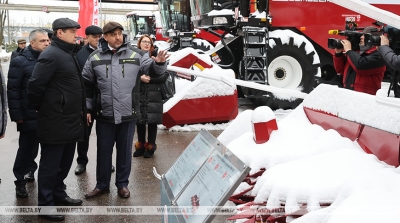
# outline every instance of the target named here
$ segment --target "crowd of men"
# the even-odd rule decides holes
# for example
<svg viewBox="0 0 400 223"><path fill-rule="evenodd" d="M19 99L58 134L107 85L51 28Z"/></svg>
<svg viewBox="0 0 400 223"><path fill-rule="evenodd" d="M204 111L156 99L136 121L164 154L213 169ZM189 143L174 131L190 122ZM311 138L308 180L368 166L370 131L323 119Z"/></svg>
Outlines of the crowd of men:
<svg viewBox="0 0 400 223"><path fill-rule="evenodd" d="M140 114L138 97L134 97L139 88L140 74L148 74L150 68L159 76L166 71L167 51L160 51L156 57L150 58L148 54L129 44L123 34L123 26L116 22L109 22L103 28L92 26L87 27L85 31L88 42L83 48L77 42L77 29L81 28L77 22L67 18L55 19L52 25L52 34L40 28L29 33L29 47L22 46L23 41L18 42L21 46L10 63L7 88L2 74L1 91L1 137L4 137L8 110L12 121L17 124L17 129L20 133L18 151L15 159L13 171L15 176L16 195L19 199L29 197L26 187L27 181L34 181L33 173L38 169L35 160L39 144L41 149L38 173L38 206L77 206L82 204L82 200L69 197L65 190L64 180L67 176L73 161L75 150L78 142L78 166L75 174L83 173L88 162L87 153L89 132L93 123L93 118L97 119L96 129L98 143L96 176L97 186L84 197L88 200L109 192L111 173L114 169L111 163L111 155L115 143L117 152L116 169L116 185L119 197L130 198L128 186L131 167L133 138L137 119ZM45 219L55 221L65 220L63 215L49 213L39 216Z"/></svg>
<svg viewBox="0 0 400 223"><path fill-rule="evenodd" d="M51 30L38 29L30 32L28 48L25 40L18 40L18 48L12 55L8 77L7 87L2 72L0 80L0 138L4 137L7 121L7 111L19 132L19 146L13 169L15 177L16 195L19 199L29 197L26 187L26 183L34 180L34 173L38 168L38 206L77 206L83 203L81 199L70 198L66 192L64 181L71 167L76 147L78 152L76 174L84 173L88 160L88 140L95 118L96 122L97 144L96 187L85 195L85 199L91 199L110 192L110 184L111 174L114 170L111 159L114 145L116 145L116 185L119 198L130 198L128 186L132 159L133 138L135 131L136 121L140 116L138 96L140 79L143 73L148 75L150 68L154 74L160 76L166 71L166 61L168 57L165 51L160 50L156 56L150 57L148 53L131 46L124 36L122 25L116 22L108 22L104 27L90 26L85 29L87 44L82 47L77 43L79 23L67 18L55 19ZM342 40L343 48L336 49L333 58L336 71L343 76L343 87L352 90L374 95L380 87L387 65L395 69L400 70L400 58L389 46L389 39L371 27L366 27L363 32L381 37L381 46L365 47L363 34L360 38L360 50L353 50L348 40ZM40 215L44 219L58 221L64 220L65 216L56 214ZM38 152L39 143L41 150L39 166L35 162Z"/></svg>

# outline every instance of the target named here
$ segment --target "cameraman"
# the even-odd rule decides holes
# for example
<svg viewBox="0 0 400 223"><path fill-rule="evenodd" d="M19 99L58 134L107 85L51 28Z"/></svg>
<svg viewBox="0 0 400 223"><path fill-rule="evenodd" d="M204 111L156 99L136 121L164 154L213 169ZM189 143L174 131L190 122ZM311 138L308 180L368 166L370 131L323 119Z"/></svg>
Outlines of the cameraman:
<svg viewBox="0 0 400 223"><path fill-rule="evenodd" d="M400 56L395 53L389 46L389 40L387 36L382 34L380 37L381 41L380 45L378 48L378 50L379 52L390 67L396 70L400 70Z"/></svg>
<svg viewBox="0 0 400 223"><path fill-rule="evenodd" d="M364 45L364 35L360 36L360 50L352 50L352 43L348 40L342 40L343 49L335 48L335 55L333 56L334 66L337 73L343 75L343 86L344 88L375 95L377 91L381 88L381 83L383 79L386 68L385 62L378 51L376 46L368 47ZM379 36L380 34L374 26L370 26L363 30L363 34L369 33L373 36Z"/></svg>

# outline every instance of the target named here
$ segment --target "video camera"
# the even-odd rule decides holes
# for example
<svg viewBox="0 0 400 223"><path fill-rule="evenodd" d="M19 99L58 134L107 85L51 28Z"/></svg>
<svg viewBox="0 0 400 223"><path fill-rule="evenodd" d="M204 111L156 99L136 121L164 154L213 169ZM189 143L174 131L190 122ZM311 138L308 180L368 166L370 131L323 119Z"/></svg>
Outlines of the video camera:
<svg viewBox="0 0 400 223"><path fill-rule="evenodd" d="M332 35L336 35L345 36L347 40L349 40L350 41L352 46L352 50L359 50L360 38L363 34L362 32L356 30L362 30L362 29L357 28L357 24L353 21L346 21L345 28L345 30L330 30L329 29L328 34ZM330 38L328 38L328 48L333 49L337 48L338 49L343 49L343 47L342 42L341 44L342 39Z"/></svg>
<svg viewBox="0 0 400 223"><path fill-rule="evenodd" d="M400 45L400 30L391 26L385 26L382 30L381 28L382 33L387 35L387 36L389 40L389 46L395 51L399 51ZM371 47L374 46L380 46L381 40L380 36L369 36L365 38L365 43L366 45Z"/></svg>
<svg viewBox="0 0 400 223"><path fill-rule="evenodd" d="M360 39L361 36L364 35L362 32L356 31L347 30L343 31L337 30L329 30L328 34L329 33L331 35L339 35L347 37L345 38L350 41L352 46L352 49L355 50L359 49ZM328 38L328 48L333 49L337 48L338 49L343 49L343 47L342 42L341 44L342 39Z"/></svg>

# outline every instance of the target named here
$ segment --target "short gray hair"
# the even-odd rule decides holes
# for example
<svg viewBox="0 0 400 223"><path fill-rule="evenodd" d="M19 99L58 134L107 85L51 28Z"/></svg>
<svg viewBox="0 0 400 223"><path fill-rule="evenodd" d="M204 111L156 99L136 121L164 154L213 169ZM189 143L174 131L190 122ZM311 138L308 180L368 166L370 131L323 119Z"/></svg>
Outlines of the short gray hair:
<svg viewBox="0 0 400 223"><path fill-rule="evenodd" d="M37 33L41 33L46 35L47 36L48 34L45 30L41 29L36 29L32 31L31 31L29 35L29 41L34 41L36 38Z"/></svg>

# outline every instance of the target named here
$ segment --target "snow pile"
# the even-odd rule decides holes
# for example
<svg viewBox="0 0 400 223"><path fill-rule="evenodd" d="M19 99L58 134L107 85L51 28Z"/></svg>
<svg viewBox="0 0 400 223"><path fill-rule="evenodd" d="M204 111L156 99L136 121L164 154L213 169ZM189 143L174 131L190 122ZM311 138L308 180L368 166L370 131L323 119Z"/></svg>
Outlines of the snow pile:
<svg viewBox="0 0 400 223"><path fill-rule="evenodd" d="M211 97L220 96L233 95L236 89L235 85L231 86L227 84L220 81L213 80L201 77L197 77L193 82L183 79L175 79L176 92L174 96L165 103L163 107L163 113L167 112L176 104L181 100L190 99ZM169 64L172 65L186 57L188 55L192 54L198 58L205 63L213 65L211 68L204 69L204 72L207 72L209 74L217 73L221 75L227 75L228 77L235 78L234 70L228 69L223 69L216 65L212 62L209 56L199 54L191 48L185 48L185 49L178 51L174 53L170 56ZM198 68L194 69L198 71Z"/></svg>
<svg viewBox="0 0 400 223"><path fill-rule="evenodd" d="M337 87L332 85L321 84L316 88L314 89L312 94L308 95L303 102L304 107L322 111L335 115L344 119L360 123L396 134L400 133L400 108L389 104L383 104L376 101L376 96L357 92ZM400 99L394 98L390 98L393 104L397 103L400 107Z"/></svg>
<svg viewBox="0 0 400 223"><path fill-rule="evenodd" d="M253 113L253 110L246 110L242 112L238 114L238 115L235 119L231 121L224 131L219 135L217 139L223 144L226 145L230 144L233 140L248 132L251 132L252 130L251 118Z"/></svg>
<svg viewBox="0 0 400 223"><path fill-rule="evenodd" d="M270 121L276 119L275 116L274 111L273 113L272 109L267 106L261 106L257 108L256 108L253 113L252 116L252 123L262 123Z"/></svg>
<svg viewBox="0 0 400 223"><path fill-rule="evenodd" d="M341 116L352 114L351 118L371 124L382 122L381 128L399 128L399 109L386 105L377 104L374 96L345 90L337 91L334 86L319 85L304 101L304 102L278 123L278 130L273 131L268 142L259 145L254 142L251 127L252 110L247 110L238 115L218 138L226 146L247 165L253 168L249 174L253 174L264 168L266 169L262 176L257 178L253 189L246 194L255 196L255 203L264 205L268 209L279 207L284 203L286 215L300 209L302 205L306 205L306 209L309 213L295 219L286 218L293 223L321 223L326 222L333 223L360 222L364 223L387 222L397 222L400 217L400 167L396 168L378 160L374 154L366 154L355 141L342 137L336 130L325 130L321 127L310 123L304 112L303 106L314 108L324 108L324 111ZM238 194L251 186L243 182L234 193ZM387 114L390 112L397 113L397 117ZM332 204L326 208L320 204ZM348 99L353 98L353 105Z"/></svg>
<svg viewBox="0 0 400 223"><path fill-rule="evenodd" d="M233 87L229 85L222 82L200 77L192 82L187 80L181 79L179 80L175 80L176 88L176 92L174 96L166 102L164 103L163 110L164 113L168 111L176 104L181 100L189 99L202 98L212 97L216 96L220 96L233 95L236 89L236 86ZM220 73L223 72L227 75L233 75L233 71L229 70L215 69L213 67L212 72L216 72Z"/></svg>
<svg viewBox="0 0 400 223"><path fill-rule="evenodd" d="M0 59L2 62L6 62L10 60L11 56L11 52L7 53L6 50L0 49Z"/></svg>
<svg viewBox="0 0 400 223"><path fill-rule="evenodd" d="M400 217L400 190L398 185L400 185L400 169L387 168L355 177L346 181L340 186L338 195L332 205L326 208L311 212L291 222L294 223L316 223L323 222L336 223L351 223L358 222L362 223L377 222L397 222Z"/></svg>
<svg viewBox="0 0 400 223"><path fill-rule="evenodd" d="M364 174L379 170L385 167L386 165L378 161L374 155L364 153L363 151L355 149L351 147L344 147L332 152L328 152L285 163L286 164L277 165L267 170L257 182L253 190L252 195L257 195L254 202L259 203L267 202L267 209L279 208L281 202L285 200L285 205L286 213L291 213L299 209L299 203L307 204L309 210L319 209L319 203L332 203L337 195L341 184L346 180Z"/></svg>
<svg viewBox="0 0 400 223"><path fill-rule="evenodd" d="M232 141L221 139L224 135L232 134L234 136L236 131L243 132L239 129L231 129L230 126L217 138L222 142L230 142L226 144L228 148L244 162L252 168L251 173L255 173L262 168L268 169L275 165L291 161L326 152L330 152L342 147L354 147L361 148L350 140L342 137L334 130L325 131L321 126L311 124L306 117L304 112L300 106L294 110L285 118L278 123L278 130L272 132L269 141L263 144L255 144L250 123L250 130L232 140ZM239 122L235 119L232 123Z"/></svg>

